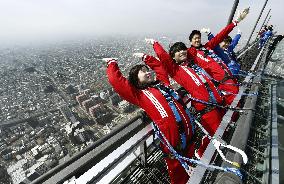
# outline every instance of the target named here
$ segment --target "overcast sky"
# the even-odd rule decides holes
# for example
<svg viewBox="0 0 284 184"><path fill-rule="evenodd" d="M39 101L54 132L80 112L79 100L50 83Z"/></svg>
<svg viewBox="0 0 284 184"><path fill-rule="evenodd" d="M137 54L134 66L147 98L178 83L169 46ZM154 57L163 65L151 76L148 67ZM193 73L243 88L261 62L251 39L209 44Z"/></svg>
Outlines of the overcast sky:
<svg viewBox="0 0 284 184"><path fill-rule="evenodd" d="M209 27L215 33L225 26L233 4L234 0L135 0L0 0L0 21L1 25L0 32L0 42L5 43L13 43L29 41L54 40L59 39L70 39L72 38L116 34L139 34L146 35L151 33L170 34L179 34L190 33L192 29L199 29L203 27ZM239 26L242 31L244 36L248 36L253 27L263 5L266 0L240 0L238 10L250 6L251 11L247 18ZM284 4L284 0L269 0L263 15L260 20L259 27L263 20L270 7L272 17L270 21L279 33L284 33L283 10Z"/></svg>

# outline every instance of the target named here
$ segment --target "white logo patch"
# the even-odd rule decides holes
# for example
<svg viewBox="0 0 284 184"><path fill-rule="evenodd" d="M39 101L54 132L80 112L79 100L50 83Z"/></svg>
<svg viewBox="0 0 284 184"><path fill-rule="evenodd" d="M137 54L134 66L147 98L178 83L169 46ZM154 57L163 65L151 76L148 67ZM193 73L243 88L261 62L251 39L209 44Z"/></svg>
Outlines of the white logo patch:
<svg viewBox="0 0 284 184"><path fill-rule="evenodd" d="M190 76L197 86L203 85L202 84L196 76L187 69L188 68L184 66L180 66L186 71L186 73L190 75Z"/></svg>
<svg viewBox="0 0 284 184"><path fill-rule="evenodd" d="M197 53L197 57L198 57L203 60L207 62L211 61L210 60L206 58L203 57L205 56L203 56L199 53Z"/></svg>
<svg viewBox="0 0 284 184"><path fill-rule="evenodd" d="M152 93L147 90L142 90L143 92L154 105L159 112L162 118L168 117L167 113L164 108Z"/></svg>

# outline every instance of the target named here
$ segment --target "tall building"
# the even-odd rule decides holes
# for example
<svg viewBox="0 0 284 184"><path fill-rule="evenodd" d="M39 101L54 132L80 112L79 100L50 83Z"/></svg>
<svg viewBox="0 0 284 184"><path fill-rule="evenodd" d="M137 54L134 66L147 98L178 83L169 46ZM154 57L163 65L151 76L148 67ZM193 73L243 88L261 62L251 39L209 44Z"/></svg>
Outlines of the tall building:
<svg viewBox="0 0 284 184"><path fill-rule="evenodd" d="M76 95L76 100L82 107L82 102L88 99L90 97L88 95L82 94L77 96Z"/></svg>
<svg viewBox="0 0 284 184"><path fill-rule="evenodd" d="M73 94L78 92L78 88L77 90L72 84L69 84L65 86L66 93L69 94Z"/></svg>
<svg viewBox="0 0 284 184"><path fill-rule="evenodd" d="M122 98L116 93L115 93L111 96L110 97L110 101L112 105L117 106L118 106L118 103L122 101Z"/></svg>
<svg viewBox="0 0 284 184"><path fill-rule="evenodd" d="M84 91L83 89L83 94L90 96L91 92L91 90L89 89L85 89Z"/></svg>
<svg viewBox="0 0 284 184"><path fill-rule="evenodd" d="M89 98L91 99L88 99L82 102L82 106L85 111L88 112L89 111L89 107L90 109L91 107L96 105L98 102L99 101L92 99L94 98Z"/></svg>
<svg viewBox="0 0 284 184"><path fill-rule="evenodd" d="M136 109L134 108L137 107L133 105L128 102L129 101L124 100L118 103L119 108L122 113L127 113L132 111Z"/></svg>

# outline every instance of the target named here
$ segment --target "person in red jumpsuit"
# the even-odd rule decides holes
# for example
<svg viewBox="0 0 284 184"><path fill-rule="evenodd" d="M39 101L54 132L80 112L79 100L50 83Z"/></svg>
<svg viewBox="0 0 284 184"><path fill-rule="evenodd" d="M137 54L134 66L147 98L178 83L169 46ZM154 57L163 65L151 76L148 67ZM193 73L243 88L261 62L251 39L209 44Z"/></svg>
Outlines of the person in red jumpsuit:
<svg viewBox="0 0 284 184"><path fill-rule="evenodd" d="M244 9L242 13L238 15L238 18L230 24L228 25L212 39L205 44L201 44L201 32L198 30L193 30L189 36L189 40L191 44L191 48L188 48L188 53L189 57L193 58L194 62L205 70L212 78L219 90L223 92L225 99L226 105L230 105L234 100L235 96L238 92L239 88L237 85L237 81L232 74L229 69L226 65L221 59L221 58L216 55L213 50L218 44L224 40L237 24L239 22L245 18L249 11L248 7L247 9Z"/></svg>
<svg viewBox="0 0 284 184"><path fill-rule="evenodd" d="M154 80L149 71L147 65L142 64L134 66L130 71L128 80L124 77L120 71L116 59L104 59L107 63L107 74L109 82L117 93L124 99L142 108L158 127L178 153L189 158L193 156L194 150L194 143L192 143L194 130L189 117L186 112L184 104L174 98L170 100L175 106L182 121L177 122L176 117L168 101L162 93L160 89L175 91L168 86L170 84L167 73L163 67L163 66L158 63L151 65L151 69L155 71L156 75L156 80ZM188 181L189 177L187 173L178 160L170 156L168 147L161 145L163 152L168 154L169 156L165 158L170 178L172 184L184 184ZM155 58L151 56L143 55L143 59L146 63Z"/></svg>
<svg viewBox="0 0 284 184"><path fill-rule="evenodd" d="M214 84L206 75L199 71L201 68L194 64L187 56L187 48L185 44L181 42L178 42L172 45L170 49L170 53L167 53L160 44L156 41L152 39L146 39L146 43L147 42L153 45L154 50L161 62L163 62L168 73L171 78L172 78L186 90L193 98L214 104L223 105L223 99L216 88ZM194 100L190 101L197 112L196 117L198 116L198 120L208 132L212 136L214 135L217 128L218 128L224 114L222 110L213 105L204 104ZM198 150L195 154L196 158L201 158L209 143L211 141L205 136L202 140L202 142ZM154 64L147 62L146 64L150 66ZM160 61L156 61L157 63Z"/></svg>

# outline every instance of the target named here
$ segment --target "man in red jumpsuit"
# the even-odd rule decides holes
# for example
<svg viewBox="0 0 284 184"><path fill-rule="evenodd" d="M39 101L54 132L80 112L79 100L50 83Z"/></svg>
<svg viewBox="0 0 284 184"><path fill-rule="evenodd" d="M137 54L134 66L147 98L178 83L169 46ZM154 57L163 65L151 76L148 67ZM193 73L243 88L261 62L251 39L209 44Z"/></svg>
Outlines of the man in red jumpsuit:
<svg viewBox="0 0 284 184"><path fill-rule="evenodd" d="M179 84L189 93L191 97L209 103L222 105L223 101L221 96L211 80L205 75L196 68L197 67L193 62L188 59L187 54L187 48L185 44L181 42L175 43L170 49L170 54L168 54L158 42L152 39L146 39L147 42L152 44L155 51L160 61L156 61L156 63L162 62L164 64L169 76L175 80ZM199 116L198 120L209 133L212 137L213 136L221 121L222 120L223 112L214 105L209 105L192 100L194 101L190 101L197 112L196 117ZM210 141L207 137L204 137L200 146L197 153L195 154L198 158L202 157L205 150ZM146 65L152 66L154 63L147 62Z"/></svg>
<svg viewBox="0 0 284 184"><path fill-rule="evenodd" d="M229 69L223 61L215 54L213 50L218 44L224 40L237 24L239 22L245 18L249 11L248 7L247 9L244 9L242 13L238 15L238 18L226 27L212 39L202 46L201 41L201 33L197 30L193 30L190 35L189 39L191 46L188 50L189 57L193 58L194 62L205 70L212 78L219 90L223 92L225 99L226 105L230 105L233 101L235 97L235 94L237 94L239 89L237 85L237 80L233 76Z"/></svg>
<svg viewBox="0 0 284 184"><path fill-rule="evenodd" d="M188 157L192 157L194 150L194 144L191 143L194 132L190 119L185 110L184 104L182 104L176 99L171 99L171 103L174 104L181 120L182 121L177 122L177 118L167 100L160 90L159 86L167 89L171 89L167 86L170 84L167 73L164 69L163 65L157 64L150 67L155 71L157 80L154 80L149 71L147 65L137 65L132 68L129 73L129 81L124 77L120 71L116 60L112 59L103 59L106 60L108 65L107 70L107 75L110 83L118 94L123 98L131 103L136 105L142 108L159 128L166 138L175 149L177 151L182 155ZM165 158L170 178L172 184L185 184L188 180L189 176L178 160L170 156ZM146 63L155 58L153 57L144 55L142 58ZM170 153L166 146L161 145L163 151L168 154ZM186 146L183 145L186 140ZM184 139L181 137L187 137Z"/></svg>

